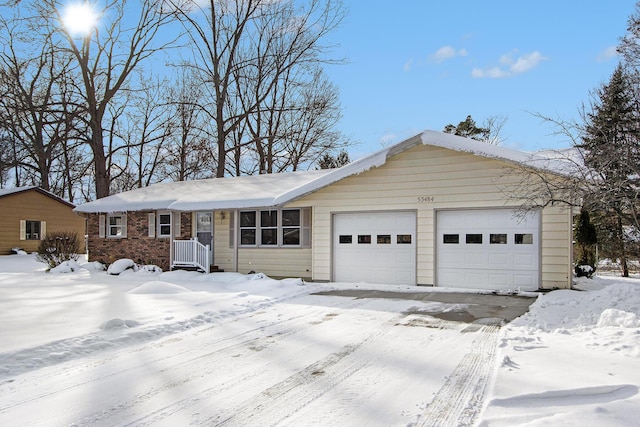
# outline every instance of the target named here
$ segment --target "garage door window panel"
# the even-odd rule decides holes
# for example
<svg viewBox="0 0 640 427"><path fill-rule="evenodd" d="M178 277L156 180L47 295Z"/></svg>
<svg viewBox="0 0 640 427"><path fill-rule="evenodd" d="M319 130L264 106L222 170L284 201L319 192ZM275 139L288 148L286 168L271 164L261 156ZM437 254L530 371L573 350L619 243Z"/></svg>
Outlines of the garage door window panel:
<svg viewBox="0 0 640 427"><path fill-rule="evenodd" d="M411 244L412 240L412 236L409 234L400 234L398 235L397 236L397 244Z"/></svg>
<svg viewBox="0 0 640 427"><path fill-rule="evenodd" d="M353 236L351 235L340 235L339 238L339 243L342 244L352 244L353 238Z"/></svg>
<svg viewBox="0 0 640 427"><path fill-rule="evenodd" d="M377 235L377 244L391 244L391 235Z"/></svg>
<svg viewBox="0 0 640 427"><path fill-rule="evenodd" d="M358 235L358 244L371 244L371 235Z"/></svg>
<svg viewBox="0 0 640 427"><path fill-rule="evenodd" d="M459 234L444 234L443 237L443 243L446 244L459 244Z"/></svg>
<svg viewBox="0 0 640 427"><path fill-rule="evenodd" d="M490 234L490 244L507 244L507 234L492 234L494 233Z"/></svg>
<svg viewBox="0 0 640 427"><path fill-rule="evenodd" d="M522 234L515 234L515 244L518 245L526 245L533 244L533 234L529 233L526 233Z"/></svg>
<svg viewBox="0 0 640 427"><path fill-rule="evenodd" d="M483 235L481 234L466 234L466 244L482 244L483 242Z"/></svg>

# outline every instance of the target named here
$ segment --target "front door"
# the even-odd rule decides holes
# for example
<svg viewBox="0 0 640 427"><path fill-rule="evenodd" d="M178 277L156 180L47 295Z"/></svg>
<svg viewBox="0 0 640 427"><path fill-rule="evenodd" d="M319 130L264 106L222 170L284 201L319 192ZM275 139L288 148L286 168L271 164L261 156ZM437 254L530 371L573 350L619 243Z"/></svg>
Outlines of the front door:
<svg viewBox="0 0 640 427"><path fill-rule="evenodd" d="M199 242L203 245L208 245L210 249L209 252L209 263L212 264L213 262L213 212L196 212L196 235Z"/></svg>

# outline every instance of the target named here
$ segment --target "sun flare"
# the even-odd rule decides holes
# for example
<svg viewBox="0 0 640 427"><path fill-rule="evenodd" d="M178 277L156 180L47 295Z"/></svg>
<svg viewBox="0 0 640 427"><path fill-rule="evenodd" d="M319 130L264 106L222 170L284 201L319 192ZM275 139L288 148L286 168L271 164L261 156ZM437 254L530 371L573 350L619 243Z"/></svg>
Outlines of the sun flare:
<svg viewBox="0 0 640 427"><path fill-rule="evenodd" d="M72 35L79 35L84 36L89 34L96 26L98 20L98 16L91 4L85 3L75 3L67 6L64 10L62 17L63 24L67 31Z"/></svg>

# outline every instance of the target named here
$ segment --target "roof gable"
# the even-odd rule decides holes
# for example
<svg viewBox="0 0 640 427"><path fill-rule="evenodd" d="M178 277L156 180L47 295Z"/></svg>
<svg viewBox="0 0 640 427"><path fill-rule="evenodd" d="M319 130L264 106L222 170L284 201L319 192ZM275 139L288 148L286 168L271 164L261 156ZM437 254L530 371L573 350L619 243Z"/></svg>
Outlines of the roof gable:
<svg viewBox="0 0 640 427"><path fill-rule="evenodd" d="M9 189L0 189L0 198L4 197L18 194L30 191L34 191L46 196L72 208L76 207L73 204L59 197L54 194L39 187L33 186L25 186L23 187L17 187Z"/></svg>

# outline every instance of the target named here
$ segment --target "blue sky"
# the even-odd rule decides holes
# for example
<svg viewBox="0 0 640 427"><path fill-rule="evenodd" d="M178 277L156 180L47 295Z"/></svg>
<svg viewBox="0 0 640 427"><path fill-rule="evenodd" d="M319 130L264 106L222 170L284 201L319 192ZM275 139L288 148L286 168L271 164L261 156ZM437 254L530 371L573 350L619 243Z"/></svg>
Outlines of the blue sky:
<svg viewBox="0 0 640 427"><path fill-rule="evenodd" d="M503 116L507 120L500 134L506 139L502 145L526 151L570 146L567 139L552 135L554 128L530 113L537 113L565 120L578 120L580 106L588 101L590 91L607 82L619 59L612 53L626 30L628 17L635 11L635 0L579 0L496 1L450 0L344 1L350 11L339 29L332 34L331 42L340 44L333 51L333 57L345 57L347 64L327 67L329 78L340 87L343 114L340 130L359 144L350 150L352 160L379 149L385 144L397 142L426 129L441 130L449 123L457 124L470 115L480 124L490 116Z"/></svg>

